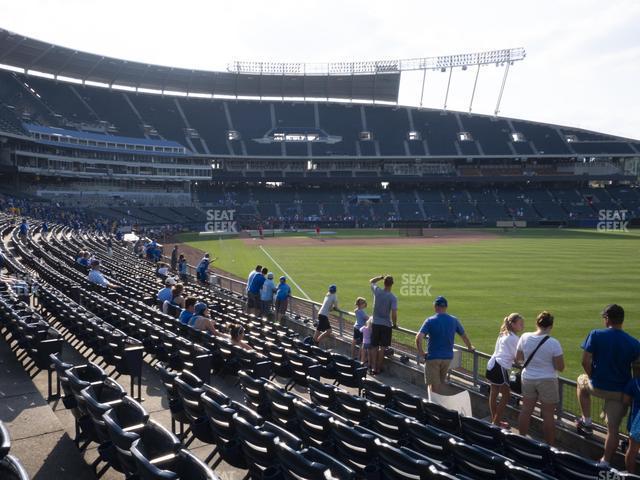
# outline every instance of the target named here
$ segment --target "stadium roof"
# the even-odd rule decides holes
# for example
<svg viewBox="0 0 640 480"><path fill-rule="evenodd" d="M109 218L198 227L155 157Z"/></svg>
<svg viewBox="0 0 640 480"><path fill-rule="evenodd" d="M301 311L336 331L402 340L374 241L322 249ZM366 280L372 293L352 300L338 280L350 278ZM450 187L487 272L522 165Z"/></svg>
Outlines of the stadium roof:
<svg viewBox="0 0 640 480"><path fill-rule="evenodd" d="M328 71L323 73L309 72L255 73L246 73L240 69L233 71L210 71L179 68L130 61L88 53L52 44L0 29L0 64L21 69L26 73L33 71L59 77L64 77L102 84L160 91L232 96L329 98L340 99L397 102L400 82L400 70L351 71L337 72Z"/></svg>

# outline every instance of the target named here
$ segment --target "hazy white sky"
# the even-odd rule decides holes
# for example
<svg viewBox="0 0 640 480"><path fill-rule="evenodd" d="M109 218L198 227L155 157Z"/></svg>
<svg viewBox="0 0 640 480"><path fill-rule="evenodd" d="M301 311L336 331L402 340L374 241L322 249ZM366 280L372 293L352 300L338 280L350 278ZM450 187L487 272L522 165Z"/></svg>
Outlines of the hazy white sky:
<svg viewBox="0 0 640 480"><path fill-rule="evenodd" d="M575 126L640 139L640 0L531 0L524 2L497 0L432 1L428 0L283 0L275 1L153 0L0 0L1 27L35 38L89 52L133 60L200 69L222 69L232 60L324 61L394 59L469 52L506 47L525 47L529 55L510 70L500 115ZM500 68L484 67L481 72L474 112L493 113L501 76ZM467 111L474 73L472 69L454 72L448 108ZM428 73L425 106L442 107L447 74ZM400 103L418 104L420 76L408 73L404 79Z"/></svg>

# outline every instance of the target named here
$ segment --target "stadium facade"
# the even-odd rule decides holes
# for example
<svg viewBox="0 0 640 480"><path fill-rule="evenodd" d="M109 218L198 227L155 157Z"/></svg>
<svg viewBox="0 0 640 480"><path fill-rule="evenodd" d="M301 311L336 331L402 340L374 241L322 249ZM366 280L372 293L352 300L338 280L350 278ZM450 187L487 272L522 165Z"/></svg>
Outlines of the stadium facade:
<svg viewBox="0 0 640 480"><path fill-rule="evenodd" d="M640 218L640 141L569 127L509 118L397 105L400 73L393 65L376 65L348 75L340 72L308 73L297 68L274 76L240 64L226 72L207 72L142 64L79 52L0 30L0 63L7 67L0 71L0 173L6 190L64 204L90 206L103 216L128 216L139 223L203 223L206 207L235 207L243 225L278 224L380 225L394 223L445 225L494 225L500 221L521 221L531 225L587 225L597 222L602 211L624 211L628 219Z"/></svg>

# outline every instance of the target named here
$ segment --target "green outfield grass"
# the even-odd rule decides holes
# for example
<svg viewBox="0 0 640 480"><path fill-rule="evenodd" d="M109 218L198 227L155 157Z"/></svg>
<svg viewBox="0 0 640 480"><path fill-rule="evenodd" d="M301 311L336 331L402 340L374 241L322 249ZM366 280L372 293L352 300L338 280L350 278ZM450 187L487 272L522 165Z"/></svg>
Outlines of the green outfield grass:
<svg viewBox="0 0 640 480"><path fill-rule="evenodd" d="M527 331L533 329L536 314L543 309L549 309L557 318L553 334L562 342L567 363L566 377L575 378L580 368L580 344L588 331L601 325L599 313L607 303L620 303L626 310L626 329L635 336L640 336L640 232L618 233L601 233L589 230L524 229L505 233L493 230L498 238L466 243L420 245L360 246L331 245L331 241L318 242L318 246L292 247L272 243L264 248L282 268L277 267L259 246L259 241L249 245L241 239L201 240L195 235L184 236L183 241L196 248L213 253L220 258L215 266L244 278L258 262L281 274L283 268L304 292L292 285L294 294L320 301L330 283L337 284L341 309L351 309L356 296L371 297L367 281L374 275L391 274L396 278L395 292L399 299L399 325L416 330L431 313L433 297L443 295L449 299L450 313L460 317L476 347L491 354L502 317L515 310L525 315ZM398 234L376 230L341 231L332 237L381 236ZM423 282L428 274L428 288Z"/></svg>

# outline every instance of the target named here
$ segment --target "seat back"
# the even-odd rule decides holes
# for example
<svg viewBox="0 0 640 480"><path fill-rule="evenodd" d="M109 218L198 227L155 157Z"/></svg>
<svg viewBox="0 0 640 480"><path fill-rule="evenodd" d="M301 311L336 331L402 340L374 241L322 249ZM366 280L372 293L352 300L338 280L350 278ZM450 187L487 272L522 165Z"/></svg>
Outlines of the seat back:
<svg viewBox="0 0 640 480"><path fill-rule="evenodd" d="M408 428L408 447L432 459L442 462L449 461L451 457L451 447L449 440L454 437L449 433L432 426L423 424L417 421L410 421L407 426Z"/></svg>
<svg viewBox="0 0 640 480"><path fill-rule="evenodd" d="M477 445L493 450L501 450L503 437L502 430L498 427L482 420L471 417L464 416L460 416L461 428L461 435L466 442L470 444Z"/></svg>
<svg viewBox="0 0 640 480"><path fill-rule="evenodd" d="M331 450L333 443L331 435L331 414L313 405L296 398L293 403L295 412L298 420L299 431L305 443L319 448Z"/></svg>
<svg viewBox="0 0 640 480"><path fill-rule="evenodd" d="M594 480L603 478L601 472L608 472L611 468L603 466L597 462L585 458L575 454L551 448L551 452L554 477L563 480Z"/></svg>
<svg viewBox="0 0 640 480"><path fill-rule="evenodd" d="M414 418L420 422L424 422L425 418L424 414L422 398L408 393L403 390L392 388L393 408L398 412L408 416Z"/></svg>
<svg viewBox="0 0 640 480"><path fill-rule="evenodd" d="M333 436L336 442L335 447L336 452L339 459L359 474L364 474L366 468L377 464L378 459L377 454L377 447L375 441L376 437L370 433L366 433L356 427L351 426L338 420L332 418L331 421Z"/></svg>
<svg viewBox="0 0 640 480"><path fill-rule="evenodd" d="M539 471L526 468L520 466L516 466L509 462L506 462L506 480L551 480L554 478Z"/></svg>
<svg viewBox="0 0 640 480"><path fill-rule="evenodd" d="M349 480L355 478L355 472L339 462L338 462L323 452L313 447L298 452L283 442L276 440L276 449L281 473L285 480L316 480L339 479Z"/></svg>
<svg viewBox="0 0 640 480"><path fill-rule="evenodd" d="M405 416L384 407L376 403L369 402L367 405L369 416L369 428L388 438L398 441L405 442L408 435L408 423L409 419Z"/></svg>
<svg viewBox="0 0 640 480"><path fill-rule="evenodd" d="M391 405L393 401L392 388L386 385L369 378L363 378L362 383L365 398L373 402L377 403L386 407Z"/></svg>
<svg viewBox="0 0 640 480"><path fill-rule="evenodd" d="M462 474L479 480L492 479L503 479L506 473L506 459L488 450L462 442L450 439L451 448L454 467L456 474Z"/></svg>
<svg viewBox="0 0 640 480"><path fill-rule="evenodd" d="M345 391L336 388L335 393L337 404L336 410L340 415L353 422L367 426L369 418L368 404L367 400L361 397L353 395Z"/></svg>
<svg viewBox="0 0 640 480"><path fill-rule="evenodd" d="M505 456L512 459L519 465L538 470L549 471L552 467L551 448L546 444L524 436L514 433L502 431L502 440L503 452Z"/></svg>
<svg viewBox="0 0 640 480"><path fill-rule="evenodd" d="M290 430L297 430L297 419L293 405L294 397L292 394L287 393L275 385L269 382L265 384L265 391L269 400L271 419L278 424Z"/></svg>
<svg viewBox="0 0 640 480"><path fill-rule="evenodd" d="M454 410L450 410L438 404L423 399L422 403L422 407L425 415L425 419L427 423L441 429L456 435L460 435L460 416L458 412Z"/></svg>
<svg viewBox="0 0 640 480"><path fill-rule="evenodd" d="M335 409L337 403L334 386L324 383L314 378L309 377L307 380L309 387L309 393L311 400L314 404L331 410Z"/></svg>
<svg viewBox="0 0 640 480"><path fill-rule="evenodd" d="M381 476L386 479L393 480L425 480L429 478L429 467L433 464L428 458L421 455L404 447L396 447L376 439L377 449L380 460Z"/></svg>

